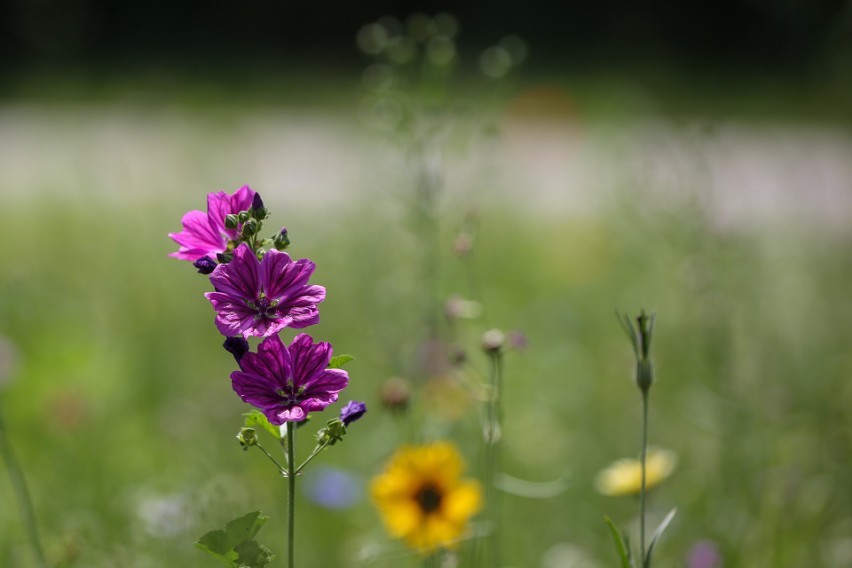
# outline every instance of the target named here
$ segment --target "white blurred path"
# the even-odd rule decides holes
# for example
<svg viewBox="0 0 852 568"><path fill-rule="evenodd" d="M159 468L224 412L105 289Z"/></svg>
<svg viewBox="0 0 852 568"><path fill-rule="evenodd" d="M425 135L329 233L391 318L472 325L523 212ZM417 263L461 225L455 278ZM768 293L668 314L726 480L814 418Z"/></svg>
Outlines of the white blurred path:
<svg viewBox="0 0 852 568"><path fill-rule="evenodd" d="M0 208L34 197L50 198L60 192L68 199L94 199L118 206L143 200L178 200L192 206L199 194L218 189L232 190L245 182L287 207L310 211L352 199L378 199L406 183L401 153L383 138L348 116L294 111L216 111L150 110L122 107L51 108L21 105L0 107ZM817 224L847 229L852 219L852 132L827 126L746 124L741 123L679 124L650 119L623 123L579 123L575 121L510 120L500 126L501 138L480 145L462 159L447 160L449 194L471 202L495 199L540 215L592 214L618 192L635 192L637 199L676 200L695 197L721 226L763 220Z"/></svg>

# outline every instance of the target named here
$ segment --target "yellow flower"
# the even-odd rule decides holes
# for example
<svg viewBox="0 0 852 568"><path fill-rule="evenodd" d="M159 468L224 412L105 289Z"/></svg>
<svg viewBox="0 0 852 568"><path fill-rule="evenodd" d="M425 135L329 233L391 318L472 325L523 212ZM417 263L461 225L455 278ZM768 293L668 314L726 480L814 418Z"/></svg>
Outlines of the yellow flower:
<svg viewBox="0 0 852 568"><path fill-rule="evenodd" d="M466 531L469 518L478 512L482 505L482 492L478 483L474 480L460 479L465 465L457 449L450 443L440 442L425 446L404 446L395 453L383 472L372 480L371 487L372 498L379 510L389 534L404 541L422 555L427 555L439 548L452 548Z"/></svg>
<svg viewBox="0 0 852 568"><path fill-rule="evenodd" d="M615 496L638 494L641 489L641 464L639 460L631 459L622 459L615 462L598 474L595 481L596 488L602 495ZM648 450L646 461L646 490L659 484L669 476L675 468L677 460L676 455L671 451L652 448Z"/></svg>

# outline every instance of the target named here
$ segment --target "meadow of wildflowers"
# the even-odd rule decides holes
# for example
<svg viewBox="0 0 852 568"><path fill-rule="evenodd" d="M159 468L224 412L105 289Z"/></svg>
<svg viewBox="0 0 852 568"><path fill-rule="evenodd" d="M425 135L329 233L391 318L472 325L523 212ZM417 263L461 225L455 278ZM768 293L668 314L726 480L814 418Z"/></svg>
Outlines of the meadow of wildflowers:
<svg viewBox="0 0 852 568"><path fill-rule="evenodd" d="M363 27L356 38L368 61L364 86L348 108L367 123L352 136L353 147L369 138L377 152L336 196L301 207L314 188L261 187L262 168L250 162L221 181L199 171L197 151L174 145L174 185L167 195L126 195L126 201L68 192L60 179L46 180L51 192L1 197L9 239L0 280L0 443L6 467L0 483L0 567L300 566L567 567L627 566L616 545L624 537L638 568L653 545L653 566L723 567L844 567L852 565L852 418L850 278L848 229L776 219L738 225L721 223L695 192L671 196L626 169L599 206L557 215L500 199L491 186L511 185L512 162L479 162L474 176L460 174L478 144L498 149L499 110L476 114L449 96L449 67L461 64L454 42L458 22L443 16L404 37L388 18ZM526 56L525 42L508 34L478 55L487 80L507 79ZM246 105L222 129L268 115ZM478 98L493 104L497 84L488 82ZM202 161L225 160L219 148ZM23 478L32 505L21 501Z"/></svg>

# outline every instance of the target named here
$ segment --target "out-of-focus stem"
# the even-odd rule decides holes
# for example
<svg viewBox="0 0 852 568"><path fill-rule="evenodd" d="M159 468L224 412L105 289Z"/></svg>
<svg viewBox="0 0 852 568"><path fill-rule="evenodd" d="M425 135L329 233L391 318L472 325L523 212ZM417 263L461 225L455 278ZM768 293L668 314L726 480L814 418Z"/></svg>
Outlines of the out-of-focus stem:
<svg viewBox="0 0 852 568"><path fill-rule="evenodd" d="M8 437L2 415L0 411L0 449L20 511L23 522L26 528L37 565L42 568L48 568L48 564L42 547L35 519L34 511L24 475Z"/></svg>
<svg viewBox="0 0 852 568"><path fill-rule="evenodd" d="M647 560L645 548L645 518L646 496L646 464L648 429L648 403L649 389L642 390L642 411L643 415L642 422L641 466L640 510L640 538L641 564L643 568L647 567Z"/></svg>

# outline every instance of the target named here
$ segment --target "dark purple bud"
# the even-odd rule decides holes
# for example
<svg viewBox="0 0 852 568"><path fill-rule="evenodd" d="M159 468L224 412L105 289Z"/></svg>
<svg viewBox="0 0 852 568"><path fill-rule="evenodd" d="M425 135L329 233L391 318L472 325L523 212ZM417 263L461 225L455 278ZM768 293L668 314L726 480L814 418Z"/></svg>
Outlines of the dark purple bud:
<svg viewBox="0 0 852 568"><path fill-rule="evenodd" d="M255 193L254 198L253 196L252 204L251 208L257 210L263 209L264 208L264 204L262 199L259 193Z"/></svg>
<svg viewBox="0 0 852 568"><path fill-rule="evenodd" d="M235 336L231 337L227 337L223 343L223 347L234 356L235 360L239 363L244 355L250 350L249 345L247 340L241 336Z"/></svg>
<svg viewBox="0 0 852 568"><path fill-rule="evenodd" d="M367 408L365 402L351 401L341 409L340 420L347 426L351 423L359 419L367 412Z"/></svg>
<svg viewBox="0 0 852 568"><path fill-rule="evenodd" d="M193 266L198 269L198 273L207 275L213 272L217 265L216 261L215 261L207 255L193 262Z"/></svg>

